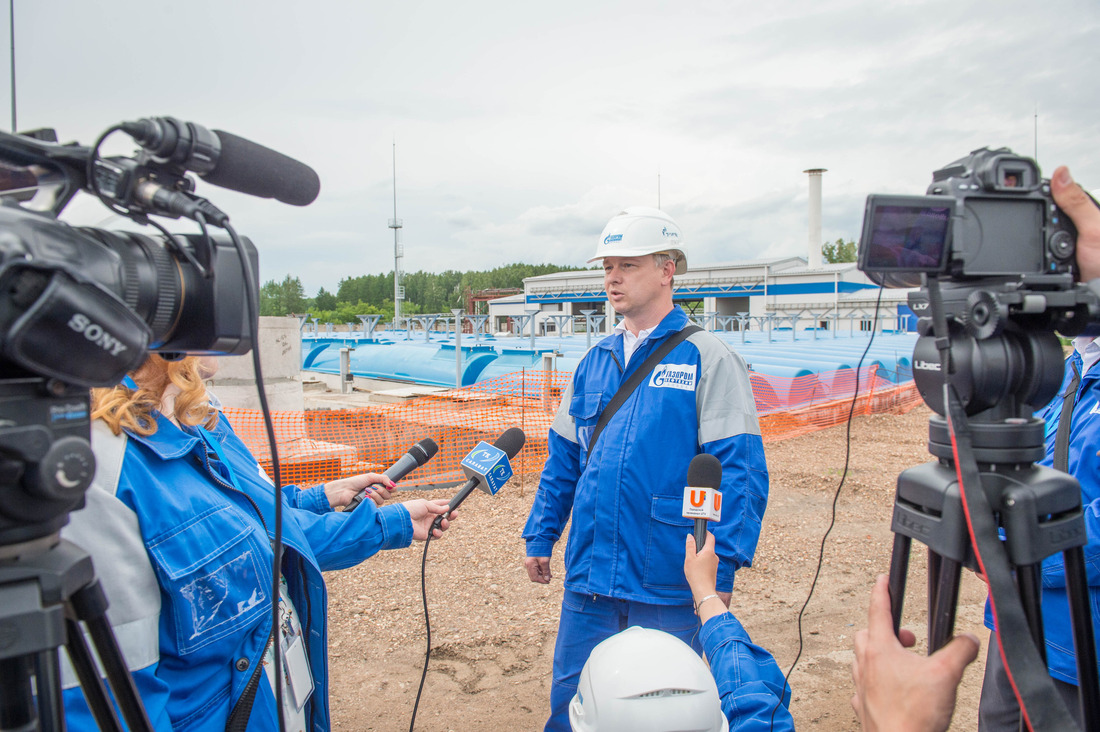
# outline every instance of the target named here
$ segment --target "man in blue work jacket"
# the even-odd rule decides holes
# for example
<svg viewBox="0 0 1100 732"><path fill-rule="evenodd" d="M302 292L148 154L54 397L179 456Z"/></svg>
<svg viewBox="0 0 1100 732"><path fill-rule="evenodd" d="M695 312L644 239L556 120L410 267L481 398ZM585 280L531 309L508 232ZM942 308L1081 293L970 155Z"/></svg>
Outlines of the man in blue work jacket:
<svg viewBox="0 0 1100 732"><path fill-rule="evenodd" d="M595 445L590 444L595 424L621 384L667 340L691 324L686 314L673 304L673 277L687 271L683 237L677 224L660 210L636 207L614 216L602 232L593 261L603 260L608 303L625 318L612 335L591 348L574 372L549 433L549 455L523 535L527 544L525 566L532 582L549 583L551 551L571 516L572 522L565 557L564 597L554 659L550 717L545 730L569 731L568 704L576 691L581 669L596 644L634 624L675 634L699 652L698 622L683 569L682 546L693 524L682 516L682 500L689 461L702 451L716 456L722 464L722 520L712 524L719 564L717 592L728 607L736 569L751 565L767 500L768 478L759 426L745 362L713 334L702 331L691 334L663 357L605 426Z"/></svg>

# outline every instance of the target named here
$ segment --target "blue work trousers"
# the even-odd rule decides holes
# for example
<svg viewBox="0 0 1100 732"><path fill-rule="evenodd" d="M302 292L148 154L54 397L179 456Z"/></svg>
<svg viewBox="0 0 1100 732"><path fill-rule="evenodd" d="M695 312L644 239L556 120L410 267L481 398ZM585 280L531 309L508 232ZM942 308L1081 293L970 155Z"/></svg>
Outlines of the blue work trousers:
<svg viewBox="0 0 1100 732"><path fill-rule="evenodd" d="M565 589L554 657L551 696L551 715L545 727L546 732L571 732L568 709L578 686L580 673L593 648L602 641L631 626L639 626L662 630L678 637L701 654L701 646L698 640L699 623L692 604L672 605L655 605L569 591Z"/></svg>

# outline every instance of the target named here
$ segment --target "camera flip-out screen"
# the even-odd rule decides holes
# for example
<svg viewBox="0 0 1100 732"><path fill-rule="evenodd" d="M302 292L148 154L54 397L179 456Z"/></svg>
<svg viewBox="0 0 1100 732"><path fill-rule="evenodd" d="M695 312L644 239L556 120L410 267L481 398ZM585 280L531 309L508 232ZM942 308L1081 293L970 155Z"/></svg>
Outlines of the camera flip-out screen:
<svg viewBox="0 0 1100 732"><path fill-rule="evenodd" d="M870 195L867 200L861 243L859 269L865 272L915 272L938 273L944 271L950 248L951 219L955 203L954 199L941 196L896 196Z"/></svg>

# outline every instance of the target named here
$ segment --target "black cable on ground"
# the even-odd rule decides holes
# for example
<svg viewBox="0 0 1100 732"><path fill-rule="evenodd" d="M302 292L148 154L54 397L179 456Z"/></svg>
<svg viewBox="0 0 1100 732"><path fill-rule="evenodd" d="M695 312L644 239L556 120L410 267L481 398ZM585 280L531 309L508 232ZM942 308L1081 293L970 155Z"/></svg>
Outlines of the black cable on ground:
<svg viewBox="0 0 1100 732"><path fill-rule="evenodd" d="M804 643L802 624L804 614L813 596L822 567L826 542L836 522L836 509L839 497L847 476L850 461L851 427L855 406L859 398L860 370L874 340L876 332L883 288L880 288L876 302L874 315L871 328L871 337L856 367L856 383L846 422L845 458L843 471L832 501L830 523L822 538L816 568L808 595L799 612L797 620L798 634L798 650L795 658L784 677L784 689L780 693L780 698L773 708L769 721L769 728L773 727L775 714L782 703L782 695L789 684L789 679L802 655Z"/></svg>

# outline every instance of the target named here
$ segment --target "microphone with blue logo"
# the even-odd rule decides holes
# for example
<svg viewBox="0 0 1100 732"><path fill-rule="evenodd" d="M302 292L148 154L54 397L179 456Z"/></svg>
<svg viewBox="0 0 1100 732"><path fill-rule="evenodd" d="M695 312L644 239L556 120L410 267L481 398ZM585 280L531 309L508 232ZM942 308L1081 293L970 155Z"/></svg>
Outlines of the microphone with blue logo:
<svg viewBox="0 0 1100 732"><path fill-rule="evenodd" d="M468 479L461 487L458 493L449 501L447 513L438 516L433 523L433 530L440 527L443 520L463 502L474 489L478 488L491 495L495 495L499 490L512 476L513 472L509 462L522 448L525 443L525 434L521 429L513 427L507 430L491 445L482 441L462 460L461 466Z"/></svg>
<svg viewBox="0 0 1100 732"><path fill-rule="evenodd" d="M721 517L721 503L722 495L720 489L722 473L722 464L713 454L701 453L693 458L688 466L687 485L684 490L682 517L694 519L694 536L696 544L696 552L700 551L705 543L708 521L719 521Z"/></svg>

